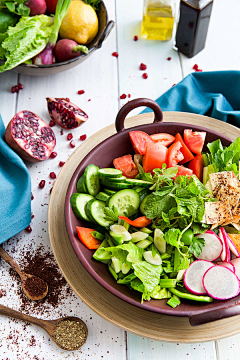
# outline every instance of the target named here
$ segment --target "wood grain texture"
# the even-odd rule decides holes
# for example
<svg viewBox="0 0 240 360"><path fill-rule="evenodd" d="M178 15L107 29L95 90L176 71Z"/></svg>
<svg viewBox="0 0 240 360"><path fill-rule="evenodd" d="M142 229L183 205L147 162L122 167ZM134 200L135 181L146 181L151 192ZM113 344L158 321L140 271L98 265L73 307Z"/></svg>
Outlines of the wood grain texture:
<svg viewBox="0 0 240 360"><path fill-rule="evenodd" d="M74 171L79 163L93 147L111 135L115 133L115 126L111 125L97 133L83 143L71 156L61 171L57 179L53 189L49 205L48 218L48 227L51 244L55 257L62 272L70 285L76 293L91 309L104 318L116 325L134 334L157 340L188 343L209 341L236 334L240 329L240 315L230 319L225 319L214 323L193 328L190 325L187 318L179 318L152 313L138 308L126 303L113 295L101 286L89 275L76 256L72 248L66 232L64 220L64 202L68 184ZM164 113L164 122L182 122L187 124L198 123L206 127L213 129L228 136L233 139L240 135L240 130L230 125L217 120L198 115L192 114L172 112ZM153 114L143 114L126 120L126 127L152 122L153 118Z"/></svg>

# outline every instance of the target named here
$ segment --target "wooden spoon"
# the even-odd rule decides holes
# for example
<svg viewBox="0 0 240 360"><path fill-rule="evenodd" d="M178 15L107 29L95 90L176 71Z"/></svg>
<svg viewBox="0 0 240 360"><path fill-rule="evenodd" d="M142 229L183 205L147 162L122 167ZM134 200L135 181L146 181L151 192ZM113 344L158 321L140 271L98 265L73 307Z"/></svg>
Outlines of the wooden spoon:
<svg viewBox="0 0 240 360"><path fill-rule="evenodd" d="M61 348L65 350L69 350L71 351L79 349L86 341L88 334L88 330L86 325L80 318L76 317L66 317L53 320L44 320L33 317L14 310L10 308L3 305L0 305L0 314L24 321L29 322L42 328L46 331L55 343ZM65 320L76 321L81 323L84 333L85 331L85 335L82 339L82 341L81 345L75 348L70 348L72 349L62 347L56 340L53 334L59 322Z"/></svg>
<svg viewBox="0 0 240 360"><path fill-rule="evenodd" d="M23 290L25 294L29 299L34 300L40 300L44 298L47 295L48 291L48 284L38 277L33 275L27 274L21 270L19 266L9 254L0 246L0 256L18 273L21 279L21 282ZM26 285L26 283L27 279L31 279L32 284L33 284L40 281L44 284L45 290L42 292L38 294L34 295L30 293Z"/></svg>

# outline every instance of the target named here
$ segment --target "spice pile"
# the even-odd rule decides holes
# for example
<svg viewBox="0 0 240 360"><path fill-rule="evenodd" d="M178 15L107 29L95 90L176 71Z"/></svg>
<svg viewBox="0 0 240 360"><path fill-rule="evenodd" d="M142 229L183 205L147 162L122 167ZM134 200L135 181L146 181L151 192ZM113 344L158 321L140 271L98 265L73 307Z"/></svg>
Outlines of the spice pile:
<svg viewBox="0 0 240 360"><path fill-rule="evenodd" d="M85 342L87 338L87 330L85 324L81 321L69 319L67 319L59 322L57 326L54 331L53 336L57 344L66 350L73 350L77 349L82 346Z"/></svg>
<svg viewBox="0 0 240 360"><path fill-rule="evenodd" d="M39 297L37 296L42 296L47 290L47 283L40 278L35 276L33 277L28 277L24 282L24 287L32 298Z"/></svg>

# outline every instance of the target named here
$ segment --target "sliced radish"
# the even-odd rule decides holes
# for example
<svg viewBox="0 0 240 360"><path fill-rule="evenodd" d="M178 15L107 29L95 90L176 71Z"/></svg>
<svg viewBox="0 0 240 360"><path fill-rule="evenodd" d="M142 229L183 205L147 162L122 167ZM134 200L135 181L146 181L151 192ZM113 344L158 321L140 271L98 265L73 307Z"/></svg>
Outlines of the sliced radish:
<svg viewBox="0 0 240 360"><path fill-rule="evenodd" d="M198 235L197 237L199 238L203 238L205 241L204 247L203 247L198 259L210 261L214 261L221 255L223 248L222 242L216 234L216 233L210 230L207 230L207 232L203 234Z"/></svg>
<svg viewBox="0 0 240 360"><path fill-rule="evenodd" d="M235 273L239 279L240 281L240 258L234 258L236 259L232 259L231 262L233 264L235 268Z"/></svg>
<svg viewBox="0 0 240 360"><path fill-rule="evenodd" d="M230 250L227 238L227 234L224 228L222 226L219 230L219 237L223 243L225 250L225 258L221 260L225 262L230 262L231 259L230 254Z"/></svg>
<svg viewBox="0 0 240 360"><path fill-rule="evenodd" d="M216 262L216 265L223 266L227 267L235 273L235 269L234 265L230 262L222 262L218 261L220 262Z"/></svg>
<svg viewBox="0 0 240 360"><path fill-rule="evenodd" d="M208 269L203 277L203 286L206 291L208 295L215 299L224 300L232 298L238 295L240 291L240 283L238 278L233 271L228 268L224 266L214 266Z"/></svg>
<svg viewBox="0 0 240 360"><path fill-rule="evenodd" d="M228 234L223 227L223 230L225 233L226 238L230 249L233 254L237 257L240 257L240 254L236 246Z"/></svg>
<svg viewBox="0 0 240 360"><path fill-rule="evenodd" d="M201 295L202 294L206 294L206 292L204 288L202 283L203 277L207 270L213 266L215 265L211 262L204 260L196 260L190 264L189 268L185 271L183 280L186 288L193 293Z"/></svg>

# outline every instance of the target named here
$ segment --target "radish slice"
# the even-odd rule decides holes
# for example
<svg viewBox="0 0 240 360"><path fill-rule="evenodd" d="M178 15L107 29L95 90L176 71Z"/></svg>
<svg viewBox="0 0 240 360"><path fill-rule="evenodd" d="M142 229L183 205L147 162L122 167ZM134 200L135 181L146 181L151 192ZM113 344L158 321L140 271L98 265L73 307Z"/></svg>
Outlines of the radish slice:
<svg viewBox="0 0 240 360"><path fill-rule="evenodd" d="M186 288L193 293L197 294L202 295L206 294L202 281L203 281L203 277L207 270L213 266L215 265L211 262L204 260L197 260L193 262L192 262L189 267L185 272L183 281Z"/></svg>
<svg viewBox="0 0 240 360"><path fill-rule="evenodd" d="M225 242L223 236L221 232L219 232L219 239L221 240L223 249L221 254L220 257L223 263L224 261L225 263L226 253L226 249Z"/></svg>
<svg viewBox="0 0 240 360"><path fill-rule="evenodd" d="M239 279L240 281L240 258L234 258L236 259L232 259L231 262L233 264L235 268L235 273Z"/></svg>
<svg viewBox="0 0 240 360"><path fill-rule="evenodd" d="M201 254L196 258L209 261L214 261L221 255L223 248L222 242L218 237L214 231L209 230L205 233L197 236L198 238L202 238L205 240L205 244L203 248L202 249Z"/></svg>
<svg viewBox="0 0 240 360"><path fill-rule="evenodd" d="M227 267L235 273L235 269L234 265L230 262L216 262L216 265L223 266Z"/></svg>
<svg viewBox="0 0 240 360"><path fill-rule="evenodd" d="M224 300L232 298L238 295L240 291L240 283L238 277L228 268L224 266L214 266L208 269L203 277L203 286L206 291L208 295L215 299Z"/></svg>
<svg viewBox="0 0 240 360"><path fill-rule="evenodd" d="M223 227L223 230L225 233L226 238L230 249L233 254L237 257L240 257L240 254L237 248L232 240L228 234Z"/></svg>
<svg viewBox="0 0 240 360"><path fill-rule="evenodd" d="M227 238L227 234L224 228L222 226L219 230L219 236L223 243L224 243L225 251L225 259L222 261L226 262L230 262L231 258L230 254L230 250Z"/></svg>

